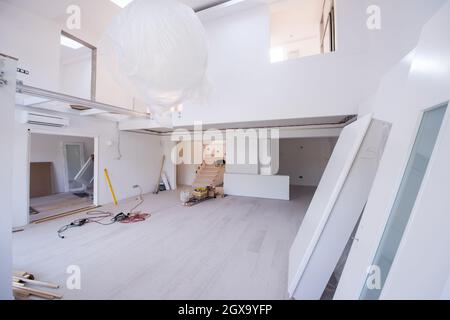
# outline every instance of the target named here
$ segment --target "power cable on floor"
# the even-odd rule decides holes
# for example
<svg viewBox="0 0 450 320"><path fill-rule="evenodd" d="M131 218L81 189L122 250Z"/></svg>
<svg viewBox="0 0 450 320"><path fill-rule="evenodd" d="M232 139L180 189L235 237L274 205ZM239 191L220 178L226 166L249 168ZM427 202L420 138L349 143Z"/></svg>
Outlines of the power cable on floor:
<svg viewBox="0 0 450 320"><path fill-rule="evenodd" d="M65 239L64 233L69 229L77 227L81 227L89 223L94 223L99 224L104 226L108 226L117 223L122 223L127 224L141 222L146 221L152 215L145 213L139 212L135 212L136 209L142 205L144 201L142 188L137 185L132 188L140 188L140 193L137 205L132 208L128 214L121 213L114 215L113 213L99 210L88 211L86 214L88 217L75 220L69 224L62 227L57 231L58 235L61 239ZM108 221L103 221L108 218L112 218Z"/></svg>

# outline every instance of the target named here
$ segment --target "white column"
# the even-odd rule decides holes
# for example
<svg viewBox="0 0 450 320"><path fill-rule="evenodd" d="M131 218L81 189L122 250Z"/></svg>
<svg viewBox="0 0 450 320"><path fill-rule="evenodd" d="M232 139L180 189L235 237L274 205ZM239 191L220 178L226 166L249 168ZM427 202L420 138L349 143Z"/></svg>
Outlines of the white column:
<svg viewBox="0 0 450 320"><path fill-rule="evenodd" d="M0 215L0 300L12 299L11 281L12 277L12 197L11 187L12 185L13 153L13 132L15 100L15 87L17 62L14 60L0 54L0 138L0 144L2 147L0 154L0 202L3 206Z"/></svg>

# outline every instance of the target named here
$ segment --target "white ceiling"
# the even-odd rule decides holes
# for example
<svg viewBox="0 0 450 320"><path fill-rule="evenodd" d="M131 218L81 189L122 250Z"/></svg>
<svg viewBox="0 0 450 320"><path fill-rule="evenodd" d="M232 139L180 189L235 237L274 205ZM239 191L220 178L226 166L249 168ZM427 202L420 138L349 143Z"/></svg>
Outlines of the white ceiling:
<svg viewBox="0 0 450 320"><path fill-rule="evenodd" d="M227 123L205 124L203 126L203 130L213 129L215 130L238 129L263 128L275 128L286 129L298 127L302 127L306 129L316 128L314 129L325 128L343 127L356 120L356 115L343 115L341 116L318 117L312 118L306 118L284 119L276 120L258 121L235 123ZM156 127L149 129L143 129L141 130L161 133L170 133L174 131L172 130L160 127ZM184 126L175 126L174 130L181 128L186 130L193 131L195 127L191 126Z"/></svg>

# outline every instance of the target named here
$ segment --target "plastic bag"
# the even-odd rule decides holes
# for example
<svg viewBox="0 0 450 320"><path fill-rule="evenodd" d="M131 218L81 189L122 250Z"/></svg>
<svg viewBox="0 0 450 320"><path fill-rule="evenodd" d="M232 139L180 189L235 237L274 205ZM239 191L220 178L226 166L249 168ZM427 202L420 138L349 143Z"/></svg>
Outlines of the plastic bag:
<svg viewBox="0 0 450 320"><path fill-rule="evenodd" d="M111 68L115 74L115 78L125 87L131 87L138 94L140 99L148 104L151 112L156 116L167 114L171 108L176 107L186 101L199 95L204 88L206 81L205 75L208 58L206 35L202 24L191 8L175 0L135 0L129 5L113 20L103 40L111 47L115 62L111 62Z"/></svg>

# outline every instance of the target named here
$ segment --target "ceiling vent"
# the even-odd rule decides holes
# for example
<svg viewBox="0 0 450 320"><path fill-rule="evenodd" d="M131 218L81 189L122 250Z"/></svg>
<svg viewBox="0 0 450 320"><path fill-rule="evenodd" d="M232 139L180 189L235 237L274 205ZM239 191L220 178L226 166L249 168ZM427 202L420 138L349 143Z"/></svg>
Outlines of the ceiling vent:
<svg viewBox="0 0 450 320"><path fill-rule="evenodd" d="M59 116L40 113L33 112L29 112L25 111L22 115L22 119L21 123L33 125L45 126L50 127L56 127L60 128L69 126L69 119Z"/></svg>

